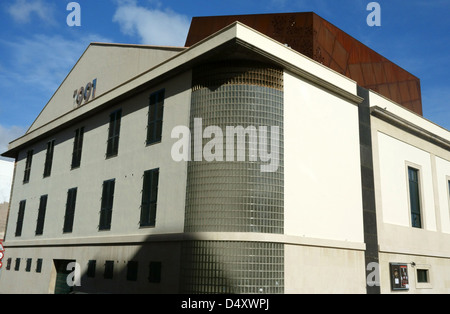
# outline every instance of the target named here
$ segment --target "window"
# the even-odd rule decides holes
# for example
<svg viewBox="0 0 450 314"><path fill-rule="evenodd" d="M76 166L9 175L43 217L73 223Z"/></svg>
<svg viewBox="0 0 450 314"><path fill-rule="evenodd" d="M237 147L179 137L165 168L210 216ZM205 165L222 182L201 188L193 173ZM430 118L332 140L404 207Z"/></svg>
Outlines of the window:
<svg viewBox="0 0 450 314"><path fill-rule="evenodd" d="M46 177L50 176L51 172L53 156L55 143L55 140L53 140L47 143L47 145L46 160L45 158L44 172L43 176Z"/></svg>
<svg viewBox="0 0 450 314"><path fill-rule="evenodd" d="M18 217L16 225L16 229L15 234L16 237L20 237L22 233L23 222L24 218L26 202L25 200L24 200L20 202L19 206Z"/></svg>
<svg viewBox="0 0 450 314"><path fill-rule="evenodd" d="M7 259L6 270L10 270L11 268L12 258L9 258Z"/></svg>
<svg viewBox="0 0 450 314"><path fill-rule="evenodd" d="M15 263L14 271L15 269L15 271L19 271L20 267L21 258L20 260L20 258L16 258Z"/></svg>
<svg viewBox="0 0 450 314"><path fill-rule="evenodd" d="M112 180L104 181L103 184L103 188L101 204L100 220L99 225L99 230L110 230L112 217L113 202L114 196L115 181L113 178Z"/></svg>
<svg viewBox="0 0 450 314"><path fill-rule="evenodd" d="M37 235L42 235L43 233L44 223L48 196L47 195L43 195L40 199L40 203L38 213L37 225L35 233Z"/></svg>
<svg viewBox="0 0 450 314"><path fill-rule="evenodd" d="M32 259L30 258L27 259L26 267L25 271L28 272L32 271L31 270Z"/></svg>
<svg viewBox="0 0 450 314"><path fill-rule="evenodd" d="M104 277L106 279L111 279L113 278L114 262L115 261L107 261L105 262Z"/></svg>
<svg viewBox="0 0 450 314"><path fill-rule="evenodd" d="M37 259L36 264L36 273L41 273L42 269L42 265L43 261L42 258L38 258L40 259Z"/></svg>
<svg viewBox="0 0 450 314"><path fill-rule="evenodd" d="M136 261L129 261L127 264L127 280L130 281L135 281L137 280L138 268L138 262Z"/></svg>
<svg viewBox="0 0 450 314"><path fill-rule="evenodd" d="M431 274L431 265L426 265L422 264L422 265L418 264L416 269L416 288L419 289L431 289L433 288Z"/></svg>
<svg viewBox="0 0 450 314"><path fill-rule="evenodd" d="M27 153L27 155L25 167L23 183L28 183L30 178L31 169L33 153L33 150L29 150Z"/></svg>
<svg viewBox="0 0 450 314"><path fill-rule="evenodd" d="M157 143L161 141L162 133L163 113L164 107L164 103L165 91L164 89L150 95L150 100L148 117L147 136L147 144Z"/></svg>
<svg viewBox="0 0 450 314"><path fill-rule="evenodd" d="M412 227L418 228L422 228L421 212L420 199L419 176L419 170L408 166L409 193L411 217Z"/></svg>
<svg viewBox="0 0 450 314"><path fill-rule="evenodd" d="M114 156L118 154L119 140L120 129L121 123L121 118L122 110L118 110L110 114L110 119L108 137L107 147L107 151L106 156L109 157Z"/></svg>
<svg viewBox="0 0 450 314"><path fill-rule="evenodd" d="M429 282L429 278L428 269L417 269L417 282L420 283L427 283Z"/></svg>
<svg viewBox="0 0 450 314"><path fill-rule="evenodd" d="M161 281L161 262L150 262L149 269L149 277L148 279L150 283L160 283Z"/></svg>
<svg viewBox="0 0 450 314"><path fill-rule="evenodd" d="M96 260L89 260L88 263L87 277L92 278L96 277L95 276L96 270Z"/></svg>
<svg viewBox="0 0 450 314"><path fill-rule="evenodd" d="M76 130L75 131L75 135L73 149L72 159L71 168L73 169L79 167L81 163L82 148L83 142L84 131L84 127L83 127Z"/></svg>
<svg viewBox="0 0 450 314"><path fill-rule="evenodd" d="M64 233L71 233L73 229L74 216L75 210L76 201L77 193L77 188L73 188L68 190L66 206L66 207L63 230Z"/></svg>
<svg viewBox="0 0 450 314"><path fill-rule="evenodd" d="M143 227L155 227L156 217L157 197L158 191L159 169L154 169L145 172L144 174L142 196L141 209L140 226Z"/></svg>

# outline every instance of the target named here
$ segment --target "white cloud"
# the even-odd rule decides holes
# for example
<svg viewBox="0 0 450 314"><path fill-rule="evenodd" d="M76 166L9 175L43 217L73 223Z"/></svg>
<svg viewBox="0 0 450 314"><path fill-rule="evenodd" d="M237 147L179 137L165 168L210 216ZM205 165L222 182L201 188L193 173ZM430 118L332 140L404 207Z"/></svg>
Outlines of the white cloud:
<svg viewBox="0 0 450 314"><path fill-rule="evenodd" d="M41 20L48 23L53 23L54 19L53 15L54 13L53 4L47 2L49 1L35 0L17 0L7 9L8 13L12 16L15 21L19 23L30 23L32 15L36 16Z"/></svg>
<svg viewBox="0 0 450 314"><path fill-rule="evenodd" d="M169 46L184 46L190 23L190 19L186 16L176 13L169 9L149 9L137 5L135 1L126 0L128 1L118 1L118 7L112 21L120 24L121 30L124 34L132 36L138 35L141 44Z"/></svg>
<svg viewBox="0 0 450 314"><path fill-rule="evenodd" d="M21 86L30 86L37 87L43 91L53 93L58 87L85 50L91 42L109 42L109 39L94 35L84 36L82 40L76 38L72 39L57 35L47 35L40 34L27 38L16 38L12 41L0 43L12 52L9 62L9 66L4 65L7 70L0 74L0 82L9 81L13 83L17 83Z"/></svg>

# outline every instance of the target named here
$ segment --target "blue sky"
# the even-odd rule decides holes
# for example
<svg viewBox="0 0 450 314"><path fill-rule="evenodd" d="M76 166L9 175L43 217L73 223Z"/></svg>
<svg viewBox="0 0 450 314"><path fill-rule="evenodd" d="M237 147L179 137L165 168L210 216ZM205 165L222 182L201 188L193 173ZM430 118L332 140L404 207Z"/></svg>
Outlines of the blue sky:
<svg viewBox="0 0 450 314"><path fill-rule="evenodd" d="M24 134L79 58L90 42L110 42L140 44L183 46L192 16L200 16L313 11L368 46L421 79L424 117L450 130L450 77L448 73L450 66L450 4L449 0L415 1L393 0L377 1L381 7L381 27L369 27L366 22L369 0L247 0L207 1L193 0L189 1L169 0L77 0L81 8L81 26L70 27L66 24L68 0L12 0L0 2L0 113L0 152L7 150L7 143Z"/></svg>

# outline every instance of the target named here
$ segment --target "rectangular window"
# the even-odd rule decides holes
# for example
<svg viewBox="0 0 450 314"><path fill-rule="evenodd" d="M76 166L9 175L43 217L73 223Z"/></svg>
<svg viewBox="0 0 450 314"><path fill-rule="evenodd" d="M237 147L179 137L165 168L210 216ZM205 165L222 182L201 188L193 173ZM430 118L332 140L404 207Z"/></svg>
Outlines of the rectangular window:
<svg viewBox="0 0 450 314"><path fill-rule="evenodd" d="M14 269L15 271L19 271L20 267L21 258L20 260L20 258L16 258L15 263L15 267Z"/></svg>
<svg viewBox="0 0 450 314"><path fill-rule="evenodd" d="M106 279L112 279L113 277L114 265L114 261L107 261L105 262L104 277Z"/></svg>
<svg viewBox="0 0 450 314"><path fill-rule="evenodd" d="M87 277L92 278L96 277L95 276L96 270L96 260L89 260L88 264Z"/></svg>
<svg viewBox="0 0 450 314"><path fill-rule="evenodd" d="M82 147L83 143L84 131L84 127L83 127L76 130L75 131L75 135L73 149L72 159L71 168L73 169L79 167L81 163Z"/></svg>
<svg viewBox="0 0 450 314"><path fill-rule="evenodd" d="M122 110L118 110L110 114L110 119L108 135L107 150L106 156L109 157L118 155L119 140L121 121Z"/></svg>
<svg viewBox="0 0 450 314"><path fill-rule="evenodd" d="M32 259L30 258L27 259L26 268L26 272L30 272L31 271Z"/></svg>
<svg viewBox="0 0 450 314"><path fill-rule="evenodd" d="M138 268L138 262L136 261L128 261L127 266L127 280L130 281L135 281L137 280Z"/></svg>
<svg viewBox="0 0 450 314"><path fill-rule="evenodd" d="M115 180L108 180L103 182L103 187L101 205L100 219L99 226L99 230L110 230L112 217L113 203L114 196Z"/></svg>
<svg viewBox="0 0 450 314"><path fill-rule="evenodd" d="M15 236L18 237L20 237L22 233L23 222L24 218L26 202L25 200L24 200L20 202L19 207L18 216L16 226Z"/></svg>
<svg viewBox="0 0 450 314"><path fill-rule="evenodd" d="M42 258L38 258L40 259L37 259L36 264L36 273L41 273L42 269L42 265L43 261Z"/></svg>
<svg viewBox="0 0 450 314"><path fill-rule="evenodd" d="M149 171L144 172L143 184L142 197L141 208L140 227L154 227L156 222L157 195L158 193L159 169L147 170Z"/></svg>
<svg viewBox="0 0 450 314"><path fill-rule="evenodd" d="M151 144L161 141L162 134L163 114L164 109L164 105L165 89L152 93L150 96L150 100L148 116L147 137L147 144Z"/></svg>
<svg viewBox="0 0 450 314"><path fill-rule="evenodd" d="M420 283L429 283L429 273L428 269L417 269L417 282Z"/></svg>
<svg viewBox="0 0 450 314"><path fill-rule="evenodd" d="M66 206L66 207L63 230L64 233L71 233L73 229L74 216L76 203L77 192L77 188L73 188L68 190Z"/></svg>
<svg viewBox="0 0 450 314"><path fill-rule="evenodd" d="M40 203L38 213L37 225L35 233L37 235L42 235L44 226L45 217L47 202L48 195L42 195L40 199Z"/></svg>
<svg viewBox="0 0 450 314"><path fill-rule="evenodd" d="M6 270L10 270L11 268L12 258L9 258L7 259Z"/></svg>
<svg viewBox="0 0 450 314"><path fill-rule="evenodd" d="M408 166L409 193L410 199L410 203L411 217L412 227L418 228L422 228L421 213L420 197L419 178L419 170Z"/></svg>
<svg viewBox="0 0 450 314"><path fill-rule="evenodd" d="M150 262L149 269L149 277L148 279L150 283L160 283L161 281L161 262Z"/></svg>
<svg viewBox="0 0 450 314"><path fill-rule="evenodd" d="M54 140L47 142L46 160L45 158L44 172L43 176L46 177L50 176L51 172L53 157L54 152L55 140Z"/></svg>
<svg viewBox="0 0 450 314"><path fill-rule="evenodd" d="M31 168L33 155L33 150L29 150L27 153L27 155L25 167L23 183L28 183L30 179Z"/></svg>

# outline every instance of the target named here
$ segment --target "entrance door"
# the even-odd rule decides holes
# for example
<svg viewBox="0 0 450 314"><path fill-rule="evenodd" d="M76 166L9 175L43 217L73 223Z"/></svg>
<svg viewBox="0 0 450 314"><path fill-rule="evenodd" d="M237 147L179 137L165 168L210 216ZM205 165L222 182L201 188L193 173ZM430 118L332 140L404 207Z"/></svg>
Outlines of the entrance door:
<svg viewBox="0 0 450 314"><path fill-rule="evenodd" d="M73 290L73 286L69 286L67 283L67 276L72 272L71 270L67 270L67 265L72 262L76 262L73 260L54 260L54 264L56 271L56 277L54 293L57 294L68 294L72 292Z"/></svg>

